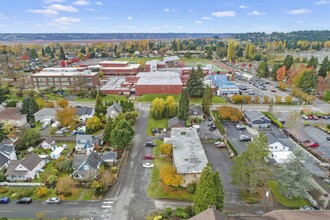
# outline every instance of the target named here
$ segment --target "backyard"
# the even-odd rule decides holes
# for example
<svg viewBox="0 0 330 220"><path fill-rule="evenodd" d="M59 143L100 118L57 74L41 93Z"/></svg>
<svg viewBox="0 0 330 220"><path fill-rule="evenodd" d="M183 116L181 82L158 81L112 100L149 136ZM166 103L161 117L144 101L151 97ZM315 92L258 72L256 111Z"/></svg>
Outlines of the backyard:
<svg viewBox="0 0 330 220"><path fill-rule="evenodd" d="M152 128L157 128L161 129L166 128L167 130L168 126L168 118L156 119L155 120L152 116L151 118L150 116L147 129L147 134L150 136L152 136Z"/></svg>
<svg viewBox="0 0 330 220"><path fill-rule="evenodd" d="M161 98L166 99L167 96L171 96L174 98L175 102L179 102L181 97L181 95L165 94L147 94L135 98L135 101L138 102L151 102L156 98ZM212 102L212 104L222 104L226 102L224 98L222 97L217 96L213 95ZM190 97L189 100L189 102L190 104L201 105L202 103L203 98L194 98Z"/></svg>

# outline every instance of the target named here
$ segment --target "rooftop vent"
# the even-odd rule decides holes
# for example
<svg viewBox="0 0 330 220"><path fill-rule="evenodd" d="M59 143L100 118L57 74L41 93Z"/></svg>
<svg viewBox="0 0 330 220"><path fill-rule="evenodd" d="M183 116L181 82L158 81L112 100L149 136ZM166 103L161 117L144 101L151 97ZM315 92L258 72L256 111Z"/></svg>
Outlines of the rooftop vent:
<svg viewBox="0 0 330 220"><path fill-rule="evenodd" d="M186 132L180 132L181 135L186 135Z"/></svg>

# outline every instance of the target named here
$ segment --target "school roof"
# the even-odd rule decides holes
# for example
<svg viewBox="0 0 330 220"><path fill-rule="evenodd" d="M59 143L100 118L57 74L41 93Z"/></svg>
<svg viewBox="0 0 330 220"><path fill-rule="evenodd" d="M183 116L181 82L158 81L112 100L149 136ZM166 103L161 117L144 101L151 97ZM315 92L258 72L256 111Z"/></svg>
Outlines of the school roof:
<svg viewBox="0 0 330 220"><path fill-rule="evenodd" d="M182 85L182 81L178 73L174 72L141 72L143 73L138 73L137 76L139 79L136 84L137 85Z"/></svg>
<svg viewBox="0 0 330 220"><path fill-rule="evenodd" d="M91 76L98 75L98 72L92 72L88 70L86 70L81 72L77 71L69 71L71 72L63 71L42 71L38 73L32 75L32 76L39 77L46 76L44 77L51 76L55 76L53 77L60 76Z"/></svg>

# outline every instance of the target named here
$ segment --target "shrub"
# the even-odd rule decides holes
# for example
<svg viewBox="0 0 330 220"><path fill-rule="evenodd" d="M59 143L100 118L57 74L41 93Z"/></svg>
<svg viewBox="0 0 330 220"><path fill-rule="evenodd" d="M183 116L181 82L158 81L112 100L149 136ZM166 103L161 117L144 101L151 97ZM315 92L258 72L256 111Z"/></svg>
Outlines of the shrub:
<svg viewBox="0 0 330 220"><path fill-rule="evenodd" d="M72 160L70 159L68 160L66 160L62 162L58 165L58 169L59 171L70 172L72 169Z"/></svg>
<svg viewBox="0 0 330 220"><path fill-rule="evenodd" d="M278 120L272 113L268 112L262 112L265 116L269 118L272 122L280 128L282 128L285 126L279 121Z"/></svg>
<svg viewBox="0 0 330 220"><path fill-rule="evenodd" d="M38 198L41 198L47 195L48 193L48 189L45 187L40 187L35 191L35 195L36 194Z"/></svg>
<svg viewBox="0 0 330 220"><path fill-rule="evenodd" d="M186 187L187 191L191 194L194 194L196 190L197 184L196 182L192 182L188 184L187 185L187 189Z"/></svg>
<svg viewBox="0 0 330 220"><path fill-rule="evenodd" d="M111 167L111 172L116 173L117 173L118 169L117 167Z"/></svg>
<svg viewBox="0 0 330 220"><path fill-rule="evenodd" d="M162 216L165 218L169 218L172 214L172 209L171 208L167 208L162 212Z"/></svg>
<svg viewBox="0 0 330 220"><path fill-rule="evenodd" d="M6 180L6 176L2 173L0 173L0 182L2 182Z"/></svg>
<svg viewBox="0 0 330 220"><path fill-rule="evenodd" d="M179 207L177 207L176 210L175 215L180 218L187 219L189 218L189 214L185 212L185 210Z"/></svg>
<svg viewBox="0 0 330 220"><path fill-rule="evenodd" d="M17 101L15 100L11 100L7 102L7 107L16 107Z"/></svg>
<svg viewBox="0 0 330 220"><path fill-rule="evenodd" d="M327 124L327 128L330 129L330 124Z"/></svg>
<svg viewBox="0 0 330 220"><path fill-rule="evenodd" d="M0 187L0 194L6 193L8 190L6 187Z"/></svg>
<svg viewBox="0 0 330 220"><path fill-rule="evenodd" d="M56 184L58 180L58 177L54 175L51 175L47 177L47 182L50 184Z"/></svg>
<svg viewBox="0 0 330 220"><path fill-rule="evenodd" d="M228 145L231 149L235 155L236 157L238 154L238 153L236 149L228 139L227 142Z"/></svg>
<svg viewBox="0 0 330 220"><path fill-rule="evenodd" d="M24 97L23 96L23 92L21 90L17 92L16 91L16 96L20 98Z"/></svg>

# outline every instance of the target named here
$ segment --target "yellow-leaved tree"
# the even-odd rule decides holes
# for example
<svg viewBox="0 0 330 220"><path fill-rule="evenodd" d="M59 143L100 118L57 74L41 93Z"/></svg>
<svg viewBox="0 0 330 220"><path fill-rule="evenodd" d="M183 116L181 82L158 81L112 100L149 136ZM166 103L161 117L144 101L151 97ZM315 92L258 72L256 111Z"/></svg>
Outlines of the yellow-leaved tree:
<svg viewBox="0 0 330 220"><path fill-rule="evenodd" d="M176 173L176 168L171 165L167 166L165 166L160 168L160 176L163 183L167 185L176 187L180 186L180 185L182 181L182 176Z"/></svg>
<svg viewBox="0 0 330 220"><path fill-rule="evenodd" d="M172 155L172 148L173 150L172 144L166 143L164 143L160 145L160 147L161 153L166 155L167 157L171 157Z"/></svg>

